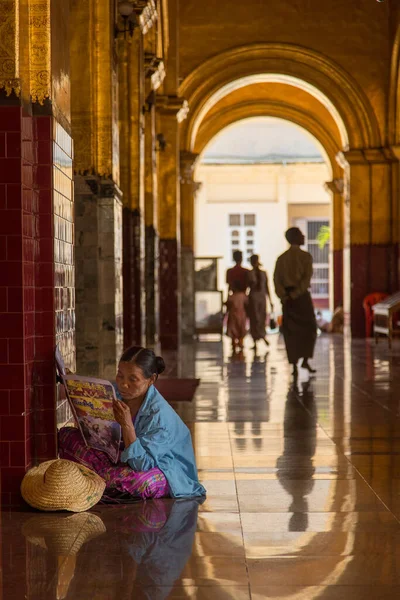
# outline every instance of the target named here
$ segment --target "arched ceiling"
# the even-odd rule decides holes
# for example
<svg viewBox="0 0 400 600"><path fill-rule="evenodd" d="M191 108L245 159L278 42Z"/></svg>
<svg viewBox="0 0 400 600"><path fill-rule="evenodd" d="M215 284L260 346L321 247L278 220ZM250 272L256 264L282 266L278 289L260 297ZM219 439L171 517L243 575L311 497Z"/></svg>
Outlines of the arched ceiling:
<svg viewBox="0 0 400 600"><path fill-rule="evenodd" d="M317 102L328 110L340 131L341 137L341 149L378 147L382 146L378 123L368 98L365 93L348 73L327 57L310 49L289 44L277 43L259 43L230 49L204 62L185 78L179 89L179 94L188 100L190 111L188 117L181 125L181 150L193 152L198 132L202 124L213 107L232 93L253 84L271 83L285 84L292 88L296 88L313 97Z"/></svg>
<svg viewBox="0 0 400 600"><path fill-rule="evenodd" d="M204 116L197 133L193 150L200 155L209 141L223 129L237 121L250 117L258 116L272 116L286 119L304 128L317 139L323 148L331 166L334 178L340 176L340 170L334 158L341 148L341 133L334 118L326 107L313 96L304 90L285 83L255 83L244 87L241 87L222 97Z"/></svg>

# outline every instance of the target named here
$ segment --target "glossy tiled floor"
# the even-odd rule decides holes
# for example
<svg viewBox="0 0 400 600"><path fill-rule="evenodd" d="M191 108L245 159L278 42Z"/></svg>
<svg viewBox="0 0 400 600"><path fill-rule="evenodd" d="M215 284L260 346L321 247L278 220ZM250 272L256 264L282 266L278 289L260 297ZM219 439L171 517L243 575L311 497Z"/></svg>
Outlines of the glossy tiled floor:
<svg viewBox="0 0 400 600"><path fill-rule="evenodd" d="M121 507L101 506L84 515L43 515L25 512L2 514L2 590L4 599L36 599L117 600L181 598L252 600L272 599L281 600L391 600L400 596L400 439L399 411L400 385L400 345L389 351L386 346L326 337L319 337L315 362L319 374L314 380L300 379L297 387L293 386L281 339L273 337L269 354L257 357L247 349L243 360L229 358L229 347L206 341L182 353L186 361L179 363L180 374L198 375L202 381L194 402L175 407L192 429L200 476L209 492L205 503L158 501Z"/></svg>

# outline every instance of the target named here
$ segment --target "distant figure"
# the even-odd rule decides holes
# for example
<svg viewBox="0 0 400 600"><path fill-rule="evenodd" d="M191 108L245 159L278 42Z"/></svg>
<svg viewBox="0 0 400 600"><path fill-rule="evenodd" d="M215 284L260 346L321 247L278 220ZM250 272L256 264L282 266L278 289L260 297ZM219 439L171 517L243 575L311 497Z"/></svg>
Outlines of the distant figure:
<svg viewBox="0 0 400 600"><path fill-rule="evenodd" d="M268 283L267 273L260 268L261 266L258 255L251 255L250 262L253 268L250 272L248 278L248 285L250 289L249 298L248 312L250 323L250 332L254 342L253 350L257 350L257 340L263 340L268 347L269 343L266 337L267 303L267 296L271 305L271 311L274 307L270 299L270 293Z"/></svg>
<svg viewBox="0 0 400 600"><path fill-rule="evenodd" d="M226 275L226 283L228 284L230 292L232 290L232 286L234 282L239 282L242 287L246 290L248 286L248 280L249 270L241 266L243 259L242 251L236 250L233 254L233 259L236 264L233 268L228 269Z"/></svg>
<svg viewBox="0 0 400 600"><path fill-rule="evenodd" d="M316 321L318 329L322 332L327 332L327 329L329 325L329 321L327 321L324 319L321 311L317 311L316 316Z"/></svg>
<svg viewBox="0 0 400 600"><path fill-rule="evenodd" d="M232 340L232 347L234 354L238 347L240 351L243 350L243 341L246 334L247 313L246 309L248 302L248 298L246 294L246 287L241 284L240 281L234 281L231 286L231 291L226 304L227 306L228 317L227 326L227 334Z"/></svg>
<svg viewBox="0 0 400 600"><path fill-rule="evenodd" d="M319 329L324 333L343 333L344 321L344 312L342 306L338 306L335 310L333 314L332 318L330 322L325 321L322 317L321 311L317 312L317 324Z"/></svg>
<svg viewBox="0 0 400 600"><path fill-rule="evenodd" d="M301 366L311 373L316 372L308 362L313 356L317 332L316 318L309 289L311 285L311 278L313 273L312 256L299 248L306 242L303 234L298 228L292 227L286 233L286 238L290 245L289 249L277 259L274 276L275 292L282 302L283 312L283 323L282 328L289 362L293 367L293 376L297 376L297 364L299 359L304 359Z"/></svg>

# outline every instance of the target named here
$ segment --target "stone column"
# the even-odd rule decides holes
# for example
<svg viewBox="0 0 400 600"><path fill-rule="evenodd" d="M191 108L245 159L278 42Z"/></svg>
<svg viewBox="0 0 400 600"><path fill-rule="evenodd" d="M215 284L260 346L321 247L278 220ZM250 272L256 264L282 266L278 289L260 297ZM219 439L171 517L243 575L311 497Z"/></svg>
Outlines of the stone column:
<svg viewBox="0 0 400 600"><path fill-rule="evenodd" d="M343 258L344 236L344 200L343 196L344 190L344 183L343 179L339 178L326 183L326 187L332 192L332 205L331 232L332 230L331 241L332 263L333 271L333 308L343 305Z"/></svg>
<svg viewBox="0 0 400 600"><path fill-rule="evenodd" d="M74 0L71 4L71 81L75 91L72 97L72 128L75 145L75 157L74 166L76 190L76 290L77 368L80 373L114 378L117 361L122 351L122 246L120 233L122 225L122 206L119 185L118 85L117 68L115 58L114 35L115 15L109 0L90 0L84 3Z"/></svg>
<svg viewBox="0 0 400 600"><path fill-rule="evenodd" d="M390 149L377 149L351 150L339 155L338 159L345 170L345 183L344 266L344 288L345 292L344 305L346 316L350 320L352 336L357 337L365 337L365 322L362 304L366 295L373 292L382 292L393 293L398 287L397 257L398 253L398 243L394 221L397 216L397 189L394 189L394 164L394 157Z"/></svg>
<svg viewBox="0 0 400 600"><path fill-rule="evenodd" d="M195 296L194 273L194 211L195 195L200 185L194 181L194 170L198 154L193 153L186 151L181 151L180 156L180 176L181 210L180 228L181 226L181 273L182 295L182 340L192 340L195 334Z"/></svg>
<svg viewBox="0 0 400 600"><path fill-rule="evenodd" d="M157 122L159 159L158 170L159 226L159 247L160 263L159 268L160 304L159 310L160 320L160 338L161 346L165 349L178 349L180 338L181 314L180 259L180 200L179 177L179 137L178 126L180 121L187 115L187 104L176 96L157 96Z"/></svg>

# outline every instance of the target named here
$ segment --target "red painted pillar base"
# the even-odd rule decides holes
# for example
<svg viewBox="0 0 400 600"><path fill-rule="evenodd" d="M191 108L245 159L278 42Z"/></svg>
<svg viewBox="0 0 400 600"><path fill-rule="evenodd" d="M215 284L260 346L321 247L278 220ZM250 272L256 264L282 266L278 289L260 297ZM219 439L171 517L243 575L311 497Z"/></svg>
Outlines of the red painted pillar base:
<svg viewBox="0 0 400 600"><path fill-rule="evenodd" d="M350 251L350 264L351 282L345 282L351 286L351 314L350 312L351 332L353 337L360 338L365 337L365 318L363 306L363 300L368 294L376 292L384 292L389 294L398 290L398 281L397 264L398 248L397 244L383 245L363 245L351 246Z"/></svg>
<svg viewBox="0 0 400 600"><path fill-rule="evenodd" d="M142 254L142 245L144 241L141 238L141 216L138 210L132 211L128 208L123 208L123 313L124 337L124 349L134 345L142 345L143 336L142 325L143 299L144 291L142 283L144 278L142 273L143 267Z"/></svg>
<svg viewBox="0 0 400 600"><path fill-rule="evenodd" d="M159 316L160 339L161 347L166 350L173 350L177 349L179 345L180 317L180 299L179 286L180 276L179 271L180 267L179 264L178 241L175 239L160 239L159 244L160 255L159 286L160 305Z"/></svg>

